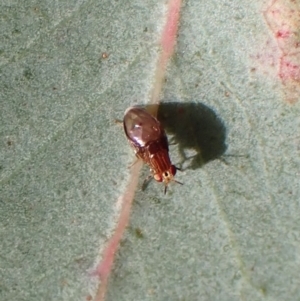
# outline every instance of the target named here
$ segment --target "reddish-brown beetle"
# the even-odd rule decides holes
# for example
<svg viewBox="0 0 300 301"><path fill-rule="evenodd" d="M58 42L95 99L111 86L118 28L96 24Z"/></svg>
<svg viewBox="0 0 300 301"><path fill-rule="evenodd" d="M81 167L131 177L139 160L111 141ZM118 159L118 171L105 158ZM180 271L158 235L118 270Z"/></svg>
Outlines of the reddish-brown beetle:
<svg viewBox="0 0 300 301"><path fill-rule="evenodd" d="M137 157L142 159L149 166L153 177L156 181L165 183L165 194L167 189L167 185L172 181L183 184L173 179L176 173L177 167L170 162L169 154L168 141L164 130L159 121L145 110L139 107L130 107L125 112L123 122L124 129L126 136L134 150Z"/></svg>

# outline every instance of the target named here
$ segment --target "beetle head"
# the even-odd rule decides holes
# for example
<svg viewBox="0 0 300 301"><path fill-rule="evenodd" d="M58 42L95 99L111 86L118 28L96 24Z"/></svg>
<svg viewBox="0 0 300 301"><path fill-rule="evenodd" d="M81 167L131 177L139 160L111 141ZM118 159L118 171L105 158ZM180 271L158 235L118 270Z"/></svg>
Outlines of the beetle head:
<svg viewBox="0 0 300 301"><path fill-rule="evenodd" d="M166 193L168 184L172 181L173 181L177 183L182 185L183 184L179 182L175 180L174 181L174 177L178 168L174 165L171 165L169 169L168 170L163 172L163 173L154 174L154 179L159 182L164 182L165 186L165 190L164 193Z"/></svg>

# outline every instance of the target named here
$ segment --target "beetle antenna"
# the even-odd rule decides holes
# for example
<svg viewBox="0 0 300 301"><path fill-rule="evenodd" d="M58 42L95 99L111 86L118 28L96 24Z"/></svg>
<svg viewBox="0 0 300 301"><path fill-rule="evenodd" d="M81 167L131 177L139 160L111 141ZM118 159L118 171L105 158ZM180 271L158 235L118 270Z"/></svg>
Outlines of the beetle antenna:
<svg viewBox="0 0 300 301"><path fill-rule="evenodd" d="M183 183L176 180L172 180L178 184L183 185Z"/></svg>
<svg viewBox="0 0 300 301"><path fill-rule="evenodd" d="M178 184L183 185L183 183L173 179L171 180ZM165 195L167 191L168 184L165 184L164 193Z"/></svg>

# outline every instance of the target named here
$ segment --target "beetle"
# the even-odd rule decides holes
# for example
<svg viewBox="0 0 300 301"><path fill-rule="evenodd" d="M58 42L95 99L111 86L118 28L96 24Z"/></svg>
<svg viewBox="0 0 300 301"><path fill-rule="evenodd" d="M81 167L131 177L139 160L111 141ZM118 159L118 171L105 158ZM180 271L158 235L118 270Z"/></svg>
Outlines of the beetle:
<svg viewBox="0 0 300 301"><path fill-rule="evenodd" d="M150 167L150 171L154 179L159 182L163 182L165 186L164 194L166 193L168 184L173 181L179 184L183 184L173 179L176 173L179 168L172 164L169 155L168 141L164 129L161 124L156 118L141 107L134 106L128 108L125 112L123 122L124 130L128 140L135 152L135 155Z"/></svg>

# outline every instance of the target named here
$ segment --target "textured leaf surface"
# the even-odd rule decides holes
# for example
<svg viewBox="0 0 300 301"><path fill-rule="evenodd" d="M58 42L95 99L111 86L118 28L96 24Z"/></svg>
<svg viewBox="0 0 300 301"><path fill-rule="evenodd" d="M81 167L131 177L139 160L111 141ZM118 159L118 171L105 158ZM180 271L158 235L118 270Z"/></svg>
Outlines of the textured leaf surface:
<svg viewBox="0 0 300 301"><path fill-rule="evenodd" d="M182 8L176 51L169 64L159 115L174 143L170 147L171 160L184 169L175 177L185 185L172 184L166 196L161 185L150 181L145 191L137 190L130 223L116 260L106 300L278 300L293 301L300 298L300 267L299 176L300 126L297 77L289 78L288 91L284 89L276 68L280 54L272 28L266 20L265 8L260 2L214 1L185 1ZM165 20L165 1L86 1L25 1L3 1L0 7L0 92L1 111L0 132L1 145L0 206L0 300L84 300L95 293L98 282L87 273L103 249L114 228L119 212L118 196L123 192L128 180L128 166L134 158L121 127L114 121L121 118L128 105L148 103L159 50L158 43ZM149 171L145 166L140 177L140 188ZM283 1L277 1L275 9L280 10ZM287 95L293 91L293 102Z"/></svg>

